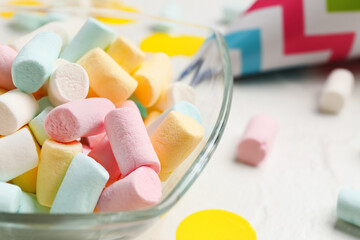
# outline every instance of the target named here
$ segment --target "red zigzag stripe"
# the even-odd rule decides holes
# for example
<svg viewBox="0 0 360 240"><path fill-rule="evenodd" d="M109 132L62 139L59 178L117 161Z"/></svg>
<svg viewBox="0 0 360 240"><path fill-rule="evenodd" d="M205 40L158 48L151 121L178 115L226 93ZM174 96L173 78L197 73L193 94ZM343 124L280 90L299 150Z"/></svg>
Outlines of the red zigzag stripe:
<svg viewBox="0 0 360 240"><path fill-rule="evenodd" d="M304 11L303 0L259 0L245 13L248 13L259 9L278 5L282 6L283 10L284 40L285 45L284 54L293 54L317 51L320 50L327 50L331 49L332 53L329 61L343 59L347 58L353 44L355 36L354 33L339 34L319 35L305 36L305 30Z"/></svg>

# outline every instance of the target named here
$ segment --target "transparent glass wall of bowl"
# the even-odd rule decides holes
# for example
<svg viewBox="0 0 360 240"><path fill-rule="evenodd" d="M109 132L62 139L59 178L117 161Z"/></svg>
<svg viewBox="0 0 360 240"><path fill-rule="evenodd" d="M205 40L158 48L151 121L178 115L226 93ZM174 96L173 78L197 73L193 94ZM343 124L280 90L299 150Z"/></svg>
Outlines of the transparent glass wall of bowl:
<svg viewBox="0 0 360 240"><path fill-rule="evenodd" d="M230 109L232 92L232 78L229 58L226 46L221 36L209 28L175 21L175 25L172 35L196 35L207 39L196 55L191 58L178 56L172 58L174 69L174 81L181 81L192 86L196 93L196 104L202 115L206 136L193 153L189 156L163 185L163 196L160 203L149 209L135 211L112 213L102 213L82 215L47 215L25 214L10 214L0 213L0 240L13 239L34 239L38 240L61 239L133 239L152 225L161 215L166 213L181 198L196 179L207 163L216 147L224 129ZM119 34L138 44L151 33L151 26L161 19L140 14L131 13L114 10L97 9L57 8L5 7L0 5L0 11L28 11L57 12L68 15L66 23L72 37L87 17L92 16L112 17L130 19L134 21L127 24L109 25ZM0 43L7 43L26 33L14 29L11 25L11 19L0 18Z"/></svg>

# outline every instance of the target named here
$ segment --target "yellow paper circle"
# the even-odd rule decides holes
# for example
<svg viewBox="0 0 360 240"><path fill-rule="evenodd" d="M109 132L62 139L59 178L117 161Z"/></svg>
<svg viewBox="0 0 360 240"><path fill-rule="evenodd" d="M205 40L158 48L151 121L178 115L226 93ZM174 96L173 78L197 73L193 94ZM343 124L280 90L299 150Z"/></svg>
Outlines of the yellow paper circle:
<svg viewBox="0 0 360 240"><path fill-rule="evenodd" d="M203 211L197 212L189 216L182 221L178 227L176 234L176 240L256 240L256 234L254 230L247 220L234 213L222 210L205 210Z"/></svg>

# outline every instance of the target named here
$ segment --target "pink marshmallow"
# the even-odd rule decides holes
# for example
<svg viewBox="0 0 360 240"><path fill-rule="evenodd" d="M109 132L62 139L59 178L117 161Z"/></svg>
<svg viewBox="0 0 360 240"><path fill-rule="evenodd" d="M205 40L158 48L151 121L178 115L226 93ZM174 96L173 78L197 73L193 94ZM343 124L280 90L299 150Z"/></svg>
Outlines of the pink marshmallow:
<svg viewBox="0 0 360 240"><path fill-rule="evenodd" d="M103 191L98 201L97 206L97 210L100 212L104 212L137 210L147 208L152 206L159 202L162 194L161 189L161 183L159 178L157 174L153 169L146 167L140 167L131 173L126 177L119 180L108 187Z"/></svg>
<svg viewBox="0 0 360 240"><path fill-rule="evenodd" d="M127 176L129 173L142 166L147 166L153 169L156 173L160 173L160 162L151 143L144 124L138 111L132 108L124 107L112 111L105 117L105 125L106 133L108 137L115 157L123 177Z"/></svg>
<svg viewBox="0 0 360 240"><path fill-rule="evenodd" d="M115 108L114 104L109 100L105 98L90 98L88 99L84 99L72 101L54 108L47 116L45 120L45 129L48 135L55 140L61 142L70 142L82 137L96 135L104 132L104 119L107 114L108 113Z"/></svg>
<svg viewBox="0 0 360 240"><path fill-rule="evenodd" d="M92 150L89 146L85 145L83 145L82 148L82 153L85 153L83 154L88 155L91 151Z"/></svg>
<svg viewBox="0 0 360 240"><path fill-rule="evenodd" d="M120 179L121 175L120 170L113 153L111 147L108 137L105 135L101 141L94 147L88 155L90 157L94 159L99 163L106 169L110 176L109 181L108 179L107 185L110 185Z"/></svg>
<svg viewBox="0 0 360 240"><path fill-rule="evenodd" d="M136 109L138 109L138 108L135 102L131 100L128 100L124 101L121 105L120 103L119 108L128 107Z"/></svg>
<svg viewBox="0 0 360 240"><path fill-rule="evenodd" d="M241 141L238 146L237 153L237 159L245 163L256 166L265 159L271 148L273 144L277 133L278 127L276 121L272 117L265 115L255 115L250 121L245 131Z"/></svg>
<svg viewBox="0 0 360 240"><path fill-rule="evenodd" d="M86 137L82 137L80 141L82 144L87 146L91 148L91 149L95 147L95 145L99 143L104 137L105 135L106 137L106 133L105 132L95 135Z"/></svg>
<svg viewBox="0 0 360 240"><path fill-rule="evenodd" d="M0 44L0 88L5 88L3 89L10 90L15 89L15 87L12 80L11 70L12 64L14 60L17 55L16 51L10 47L6 45Z"/></svg>

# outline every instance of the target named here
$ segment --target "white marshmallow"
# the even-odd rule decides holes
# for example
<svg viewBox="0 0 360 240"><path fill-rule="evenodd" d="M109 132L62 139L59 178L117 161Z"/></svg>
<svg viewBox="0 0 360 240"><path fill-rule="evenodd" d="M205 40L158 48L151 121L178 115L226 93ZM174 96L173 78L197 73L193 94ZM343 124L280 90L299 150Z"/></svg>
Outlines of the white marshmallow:
<svg viewBox="0 0 360 240"><path fill-rule="evenodd" d="M192 87L182 82L175 82L171 84L170 84L167 89L163 92L154 107L155 108L161 111L164 111L175 104L176 103L181 101L185 101L190 103L195 104L195 93Z"/></svg>
<svg viewBox="0 0 360 240"><path fill-rule="evenodd" d="M36 35L41 32L53 32L57 34L61 37L62 41L62 47L63 47L67 44L69 36L67 31L65 27L62 23L58 22L51 22L27 34L17 39L11 43L7 44L11 47L18 52Z"/></svg>
<svg viewBox="0 0 360 240"><path fill-rule="evenodd" d="M35 144L34 139L28 128L23 128L15 133L4 137L0 138L0 181L6 182L34 168L38 165L39 159L36 143Z"/></svg>
<svg viewBox="0 0 360 240"><path fill-rule="evenodd" d="M0 212L16 213L18 210L20 206L20 204L22 193L21 189L17 186L12 184L0 182Z"/></svg>
<svg viewBox="0 0 360 240"><path fill-rule="evenodd" d="M352 91L354 83L354 77L352 73L348 70L344 69L336 69L332 71L327 80L323 91L320 97L319 104L319 110L324 112L333 113L338 113L344 106Z"/></svg>
<svg viewBox="0 0 360 240"><path fill-rule="evenodd" d="M36 100L33 95L25 93L17 89L6 92L0 96L0 135L7 135L11 134L15 132L30 121L36 114L39 110L39 106Z"/></svg>
<svg viewBox="0 0 360 240"><path fill-rule="evenodd" d="M89 89L89 79L87 73L79 64L73 63L64 63L59 66L51 76L49 81L48 92L48 96L52 104L56 106L69 102L74 100L83 99L87 96Z"/></svg>

